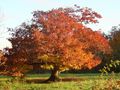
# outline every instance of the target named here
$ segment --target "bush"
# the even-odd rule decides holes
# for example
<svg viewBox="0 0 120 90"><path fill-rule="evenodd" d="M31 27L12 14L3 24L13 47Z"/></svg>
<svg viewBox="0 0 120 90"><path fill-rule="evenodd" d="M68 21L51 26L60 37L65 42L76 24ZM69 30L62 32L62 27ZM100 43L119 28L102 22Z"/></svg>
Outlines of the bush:
<svg viewBox="0 0 120 90"><path fill-rule="evenodd" d="M110 76L110 78L105 79L102 75L99 79L95 80L87 80L80 82L80 89L83 90L120 90L120 85L118 83L117 79L115 79L115 75L113 74L114 75Z"/></svg>

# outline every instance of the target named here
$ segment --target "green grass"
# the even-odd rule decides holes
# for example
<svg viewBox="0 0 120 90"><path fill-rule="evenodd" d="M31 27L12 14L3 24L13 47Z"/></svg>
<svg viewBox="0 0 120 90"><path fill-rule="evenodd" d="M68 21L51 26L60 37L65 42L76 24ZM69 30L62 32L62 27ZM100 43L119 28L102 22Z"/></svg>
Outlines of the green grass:
<svg viewBox="0 0 120 90"><path fill-rule="evenodd" d="M66 78L70 77L71 78L76 78L87 79L91 80L90 79L92 80L94 79L98 79L102 76L101 75L100 73L93 73L79 74L65 73L64 73L60 74L61 79L62 78ZM28 73L27 78L47 78L51 75L49 74L29 74ZM108 74L110 75L103 75L102 77L106 79L111 77L112 76L113 76L112 74ZM116 79L120 79L120 74L118 73L114 75L114 76L115 80Z"/></svg>
<svg viewBox="0 0 120 90"><path fill-rule="evenodd" d="M83 81L71 82L58 82L46 84L39 84L41 83L37 84L33 83L29 84L24 82L23 83L17 82L12 83L10 82L0 82L0 90L120 90L120 85L116 83L118 82L117 81L113 79L109 80L105 80L101 79L103 80L87 80Z"/></svg>
<svg viewBox="0 0 120 90"><path fill-rule="evenodd" d="M64 81L52 83L42 84L44 83L32 83L20 82L14 81L16 82L11 82L10 79L12 78L4 76L0 76L0 90L120 90L120 74L118 74L110 75L112 74L100 76L100 74L90 74L92 73L84 74L76 74L66 73L62 73L60 76L63 78L71 78L71 79L75 78L79 79L77 78L81 79L77 81L68 81L64 82ZM28 74L27 77L27 79L36 80L40 79L44 79L44 80L48 78L51 75L49 74Z"/></svg>
<svg viewBox="0 0 120 90"><path fill-rule="evenodd" d="M80 74L68 73L64 73L60 74L60 77L63 78L77 78L86 79L89 80L87 79L91 80L98 79L102 76L101 75L100 73L88 73L82 74L84 73ZM49 77L51 75L48 73L46 74L28 74L27 73L26 78L32 79L39 78L45 79ZM1 74L0 79L1 80L11 79L11 77L6 76L2 76ZM113 76L112 74L108 74L110 75L103 75L102 78L106 79L111 77L112 76ZM120 73L118 73L116 74L114 76L115 80L116 79L120 79Z"/></svg>
<svg viewBox="0 0 120 90"><path fill-rule="evenodd" d="M35 84L33 83L29 84L25 83L27 84L23 83L9 83L4 82L0 83L0 90L80 90L78 85L76 85L76 82L61 82L46 84Z"/></svg>

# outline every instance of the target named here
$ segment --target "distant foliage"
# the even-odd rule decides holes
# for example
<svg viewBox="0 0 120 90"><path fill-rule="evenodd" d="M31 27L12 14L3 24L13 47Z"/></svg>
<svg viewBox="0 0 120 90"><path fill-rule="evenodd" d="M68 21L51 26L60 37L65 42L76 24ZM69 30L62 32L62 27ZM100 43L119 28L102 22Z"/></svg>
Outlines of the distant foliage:
<svg viewBox="0 0 120 90"><path fill-rule="evenodd" d="M112 49L111 58L114 62L114 60L120 61L120 25L116 26L113 26L110 32L110 33L107 37L109 41L110 45ZM113 70L116 72L120 72L120 66L118 66Z"/></svg>
<svg viewBox="0 0 120 90"><path fill-rule="evenodd" d="M120 60L120 25L116 26L114 26L111 31L108 37L109 37L110 44L112 49L113 49L112 55L113 57L112 58L116 60Z"/></svg>

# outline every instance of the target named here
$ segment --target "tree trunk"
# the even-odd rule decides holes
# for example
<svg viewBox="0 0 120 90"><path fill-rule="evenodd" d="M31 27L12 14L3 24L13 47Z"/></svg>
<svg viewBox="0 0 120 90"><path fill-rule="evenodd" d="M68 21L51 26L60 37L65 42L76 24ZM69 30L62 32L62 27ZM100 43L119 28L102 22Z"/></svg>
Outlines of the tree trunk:
<svg viewBox="0 0 120 90"><path fill-rule="evenodd" d="M51 71L51 75L47 81L48 82L53 82L60 81L59 75L60 71L59 73L58 69L54 69Z"/></svg>

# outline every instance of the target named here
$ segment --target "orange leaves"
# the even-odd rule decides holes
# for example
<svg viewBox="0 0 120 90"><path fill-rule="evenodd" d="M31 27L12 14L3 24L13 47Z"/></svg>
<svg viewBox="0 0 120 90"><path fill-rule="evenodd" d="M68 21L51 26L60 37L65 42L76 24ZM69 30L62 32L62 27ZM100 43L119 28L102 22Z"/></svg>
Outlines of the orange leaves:
<svg viewBox="0 0 120 90"><path fill-rule="evenodd" d="M12 35L14 35L10 39L11 42L13 47L11 55L13 55L13 57L12 58L18 62L22 65L26 66L26 65L30 64L34 64L34 62L41 64L44 68L47 67L52 67L51 69L55 67L59 69L64 67L68 69L68 68L72 68L77 69L87 68L92 69L90 68L94 67L99 64L101 60L98 55L98 53L102 52L106 53L110 50L108 42L102 35L102 34L95 31L91 31L93 30L83 25L83 23L94 23L98 22L97 19L102 17L97 13L88 8L81 8L77 6L73 7L75 8L64 8L54 9L46 12L42 11L35 11L33 16L34 16L31 26L24 23L21 27L14 30L11 31L13 31ZM20 73L24 69L19 69L21 70ZM20 61L23 60L22 62Z"/></svg>
<svg viewBox="0 0 120 90"><path fill-rule="evenodd" d="M97 18L101 18L101 15L95 12L88 8L84 8L80 9L79 7L76 7L76 9L72 8L65 8L54 9L50 11L46 12L38 12L34 13L35 19L37 18L37 22L40 24L42 29L40 33L43 33L44 35L44 36L43 40L39 39L39 44L43 42L45 39L46 43L43 45L40 46L42 47L38 47L38 50L42 50L42 54L40 51L39 54L41 56L45 54L54 56L55 58L57 54L60 58L58 63L55 62L58 67L61 65L59 65L60 63L64 66L71 68L80 69L86 67L91 68L95 66L100 63L100 57L99 60L97 55L96 57L96 52L103 52L105 53L110 50L108 42L102 35L102 34L91 30L91 29L85 27L82 23L82 22L91 23L89 22L96 23L97 21L96 17ZM82 13L77 15L76 13ZM54 63L54 58L53 61ZM43 48L44 46L44 50Z"/></svg>
<svg viewBox="0 0 120 90"><path fill-rule="evenodd" d="M93 23L97 23L99 21L95 18L102 18L101 15L96 12L91 10L92 9L85 7L87 8L82 8L81 10L82 16L80 20L82 21L80 22L91 23L89 22Z"/></svg>
<svg viewBox="0 0 120 90"><path fill-rule="evenodd" d="M87 68L87 66L90 70L93 66L94 67L99 64L100 64L101 60L100 62L100 59L96 58L96 56L90 52L85 52L87 51L82 50L82 47L72 47L67 50L65 51L68 51L64 54L63 58L64 57L63 61L64 63L63 64L68 67L71 68L78 69Z"/></svg>
<svg viewBox="0 0 120 90"><path fill-rule="evenodd" d="M20 77L24 75L22 73L18 71L19 72L12 73L11 77L12 76L17 77Z"/></svg>
<svg viewBox="0 0 120 90"><path fill-rule="evenodd" d="M4 66L6 62L7 58L5 57L3 52L1 50L0 52L0 66Z"/></svg>

